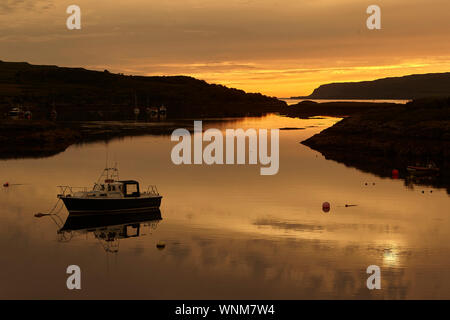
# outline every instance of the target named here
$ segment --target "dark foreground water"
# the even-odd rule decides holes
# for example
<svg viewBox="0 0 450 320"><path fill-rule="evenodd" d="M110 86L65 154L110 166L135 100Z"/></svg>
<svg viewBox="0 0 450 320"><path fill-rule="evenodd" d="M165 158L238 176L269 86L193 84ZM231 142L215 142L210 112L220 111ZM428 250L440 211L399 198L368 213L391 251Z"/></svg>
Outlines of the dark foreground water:
<svg viewBox="0 0 450 320"><path fill-rule="evenodd" d="M270 116L221 123L220 128L267 128L300 127L304 130L280 130L280 171L274 176L259 176L259 165L177 166L171 163L170 152L174 144L168 136L146 136L71 147L65 152L50 158L0 161L0 176L2 184L7 181L13 185L0 191L1 212L0 217L0 298L72 298L222 299L408 298L450 298L450 199L445 191L427 187L405 188L403 181L380 178L325 159L299 142L333 124L338 119L320 119L300 120ZM50 217L34 218L35 213L49 211L56 203L57 185L92 186L104 166L107 151L110 162L118 161L122 179L137 179L143 184L156 184L163 197L160 221L145 221L106 228L91 225L89 229L57 234L59 227ZM82 274L82 289L71 291L66 288L66 267L73 264L80 266ZM366 269L370 264L381 267L382 290L368 290ZM110 236L136 233L139 224L141 236L108 241L103 240ZM324 201L332 203L330 212L324 213L321 206ZM68 215L64 208L60 214L63 223ZM162 240L167 246L157 250L156 244ZM358 206L345 207L346 203Z"/></svg>

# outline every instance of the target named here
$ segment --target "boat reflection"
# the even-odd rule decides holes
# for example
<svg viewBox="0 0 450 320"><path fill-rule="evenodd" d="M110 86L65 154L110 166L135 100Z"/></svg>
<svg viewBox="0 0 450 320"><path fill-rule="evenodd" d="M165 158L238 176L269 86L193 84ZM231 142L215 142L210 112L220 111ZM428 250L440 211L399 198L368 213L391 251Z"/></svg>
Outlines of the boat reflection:
<svg viewBox="0 0 450 320"><path fill-rule="evenodd" d="M427 175L425 174L414 174L410 173L405 177L404 181L404 185L409 189L413 190L415 186L434 186L439 185L439 176L436 174Z"/></svg>
<svg viewBox="0 0 450 320"><path fill-rule="evenodd" d="M96 239L101 243L106 252L113 253L118 253L119 241L123 239L140 237L150 233L155 230L162 219L161 212L158 208L143 212L129 212L125 214L106 214L84 215L75 215L69 214L66 220L57 232L59 241L64 242L70 241L74 236L88 234L93 234Z"/></svg>

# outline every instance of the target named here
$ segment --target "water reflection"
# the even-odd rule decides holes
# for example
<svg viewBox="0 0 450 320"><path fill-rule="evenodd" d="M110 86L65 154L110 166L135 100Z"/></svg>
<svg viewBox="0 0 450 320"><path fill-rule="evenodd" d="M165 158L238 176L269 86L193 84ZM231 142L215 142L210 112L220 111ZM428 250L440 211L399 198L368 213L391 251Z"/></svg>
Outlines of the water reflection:
<svg viewBox="0 0 450 320"><path fill-rule="evenodd" d="M173 299L265 299L400 298L421 299L450 297L450 231L450 217L447 213L450 199L444 189L435 189L431 192L405 188L402 180L387 179L327 160L319 153L298 143L334 123L338 119L317 119L303 120L271 116L263 118L247 118L228 122L206 121L203 128L276 128L287 127L307 129L280 131L280 172L274 176L260 176L258 166L176 166L169 160L173 144L168 136L145 136L112 141L106 146L102 143L74 146L51 158L0 161L0 177L12 185L8 188L0 188L0 246L1 282L0 298ZM62 208L57 229L51 217L35 219L34 212L46 212L54 206L58 185L70 184L82 186L90 183L104 164L106 148L112 161L118 161L122 175L154 183L165 197L161 207L165 220L154 229L147 225L152 219L113 221L119 216L98 220L87 216L78 220ZM65 269L72 264L78 264L83 271L83 290L77 293L67 290ZM372 264L380 266L382 274L382 291L368 290L366 268ZM103 246L110 239L120 241L119 254L104 254ZM65 230L57 236L66 235L67 242L57 242L56 231ZM324 201L332 207L328 214L322 211ZM161 239L168 245L159 251L156 246ZM139 237L131 237L137 234L136 224L140 225Z"/></svg>
<svg viewBox="0 0 450 320"><path fill-rule="evenodd" d="M330 150L317 150L328 160L332 160L350 167L354 167L361 171L371 173L384 178L401 179L406 187L412 190L417 186L426 187L430 187L446 189L447 193L450 194L450 171L447 163L441 165L441 173L432 173L426 172L421 174L408 172L407 167L411 162L409 158L397 156L393 157L372 155L350 151L346 152ZM397 175L392 175L393 169L398 171ZM419 142L417 148L421 148Z"/></svg>
<svg viewBox="0 0 450 320"><path fill-rule="evenodd" d="M384 264L388 266L397 266L399 263L399 258L398 249L394 247L392 248L390 248L384 249L383 260Z"/></svg>
<svg viewBox="0 0 450 320"><path fill-rule="evenodd" d="M162 218L160 209L152 209L145 212L135 212L107 214L69 214L61 226L62 219L57 215L49 215L58 227L57 233L59 242L70 242L74 237L88 234L92 234L100 243L105 251L109 253L117 253L119 250L119 242L123 239L136 238L150 234L155 230Z"/></svg>

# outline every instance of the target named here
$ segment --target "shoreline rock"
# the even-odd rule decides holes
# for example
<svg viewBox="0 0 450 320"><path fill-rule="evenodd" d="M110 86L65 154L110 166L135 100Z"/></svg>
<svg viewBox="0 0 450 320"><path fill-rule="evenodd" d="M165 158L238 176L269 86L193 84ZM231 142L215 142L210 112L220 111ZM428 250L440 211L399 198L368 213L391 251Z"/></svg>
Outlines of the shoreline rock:
<svg viewBox="0 0 450 320"><path fill-rule="evenodd" d="M326 102L320 103L312 101L306 100L293 105L283 107L280 113L286 116L302 118L308 118L314 116L322 116L345 117L362 112L366 112L373 109L388 108L399 106L402 104L389 103L361 102L342 101L344 102Z"/></svg>
<svg viewBox="0 0 450 320"><path fill-rule="evenodd" d="M38 158L52 156L64 151L70 146L76 144L90 143L102 141L109 141L127 136L153 135L169 135L180 125L171 123L145 123L123 122L54 122L46 121L11 120L0 122L0 159L29 158ZM187 123L185 127L189 129L192 124Z"/></svg>
<svg viewBox="0 0 450 320"><path fill-rule="evenodd" d="M392 169L399 168L405 177L405 167L418 163L425 165L431 161L437 164L441 169L440 177L434 185L450 189L450 98L437 100L431 99L418 100L405 104L385 108L373 109L357 113L344 119L301 143L320 152L327 158L382 176L389 176Z"/></svg>

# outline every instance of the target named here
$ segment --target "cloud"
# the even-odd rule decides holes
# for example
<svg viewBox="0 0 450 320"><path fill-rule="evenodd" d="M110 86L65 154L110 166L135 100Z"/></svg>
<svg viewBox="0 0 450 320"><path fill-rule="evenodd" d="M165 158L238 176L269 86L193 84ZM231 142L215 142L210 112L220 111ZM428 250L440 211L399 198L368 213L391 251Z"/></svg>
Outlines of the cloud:
<svg viewBox="0 0 450 320"><path fill-rule="evenodd" d="M82 30L73 32L66 29L66 4L52 0L0 0L0 51L4 61L28 61L40 64L92 67L142 75L187 75L253 92L279 96L308 95L321 84L331 82L372 80L380 77L397 76L414 73L440 72L448 70L450 63L449 21L447 12L450 7L448 0L436 0L431 7L426 0L399 0L394 3L381 3L383 31L371 32L365 26L366 16L365 6L357 0L306 0L302 1L252 0L183 0L161 1L130 0L119 4L106 0L76 0L82 10Z"/></svg>
<svg viewBox="0 0 450 320"><path fill-rule="evenodd" d="M0 14L6 14L14 12L20 10L35 10L39 9L44 10L52 8L54 6L53 1L55 0L2 0L0 3Z"/></svg>

